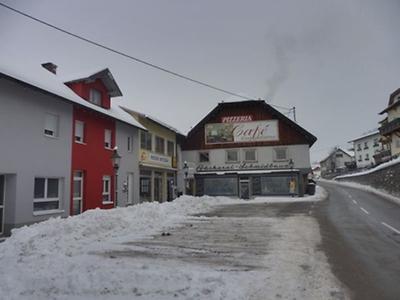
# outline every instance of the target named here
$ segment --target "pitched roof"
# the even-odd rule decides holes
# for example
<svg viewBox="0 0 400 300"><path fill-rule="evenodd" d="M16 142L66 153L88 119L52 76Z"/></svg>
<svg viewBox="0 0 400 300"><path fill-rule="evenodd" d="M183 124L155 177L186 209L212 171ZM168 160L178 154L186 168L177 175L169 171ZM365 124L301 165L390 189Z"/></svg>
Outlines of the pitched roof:
<svg viewBox="0 0 400 300"><path fill-rule="evenodd" d="M0 61L0 77L4 77L18 82L52 95L59 97L65 101L80 105L133 126L143 129L145 129L140 123L133 119L123 110L119 106L112 103L110 109L106 109L91 103L80 97L68 87L58 77L42 67L40 63L35 64L35 65L27 63L21 64L8 64L6 57Z"/></svg>
<svg viewBox="0 0 400 300"><path fill-rule="evenodd" d="M256 104L262 105L263 108L270 112L283 122L285 123L304 136L308 142L310 147L317 141L317 138L309 132L295 122L290 119L274 108L266 103L264 100L245 100L247 101L225 102L221 102L209 113L195 126L191 129L187 135L189 138L195 131L209 120L220 112L225 108L231 106L243 105Z"/></svg>
<svg viewBox="0 0 400 300"><path fill-rule="evenodd" d="M132 116L132 114L140 116L140 117L145 118L163 127L168 130L172 131L179 135L184 136L186 136L184 134L174 127L150 115L139 112L125 107L120 107L127 112Z"/></svg>
<svg viewBox="0 0 400 300"><path fill-rule="evenodd" d="M378 114L383 114L391 110L399 105L400 105L400 100L395 101L396 96L399 96L400 98L400 88L391 93L389 100L388 107L386 108Z"/></svg>
<svg viewBox="0 0 400 300"><path fill-rule="evenodd" d="M341 148L334 148L325 158L320 161L320 163L323 163L324 162L334 154L338 151L340 151L344 153L345 154L350 157L354 157L354 153L353 151L345 150Z"/></svg>
<svg viewBox="0 0 400 300"><path fill-rule="evenodd" d="M364 138L379 134L379 130L374 130L368 133L366 133L360 136L349 141L349 142L353 142L361 139L365 139Z"/></svg>
<svg viewBox="0 0 400 300"><path fill-rule="evenodd" d="M68 80L64 80L65 83L72 83L84 81L92 81L96 79L100 79L103 82L107 89L110 97L117 97L122 96L122 93L113 76L108 68L104 68L104 69L97 71L84 75L75 76Z"/></svg>

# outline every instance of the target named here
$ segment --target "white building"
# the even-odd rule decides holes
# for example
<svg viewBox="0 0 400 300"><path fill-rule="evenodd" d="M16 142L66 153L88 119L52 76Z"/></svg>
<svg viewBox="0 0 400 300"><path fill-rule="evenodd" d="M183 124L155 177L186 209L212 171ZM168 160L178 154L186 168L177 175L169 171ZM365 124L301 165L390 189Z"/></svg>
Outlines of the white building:
<svg viewBox="0 0 400 300"><path fill-rule="evenodd" d="M348 142L353 144L353 148L355 153L355 160L358 168L363 168L370 167L376 164L374 159L374 155L382 150L382 145L380 141L380 134L378 130L373 131L365 134Z"/></svg>

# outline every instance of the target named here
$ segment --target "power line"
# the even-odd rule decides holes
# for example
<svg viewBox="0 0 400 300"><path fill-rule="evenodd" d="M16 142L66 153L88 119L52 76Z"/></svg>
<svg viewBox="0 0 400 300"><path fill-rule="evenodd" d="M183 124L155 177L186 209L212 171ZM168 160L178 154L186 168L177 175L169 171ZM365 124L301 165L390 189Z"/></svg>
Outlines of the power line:
<svg viewBox="0 0 400 300"><path fill-rule="evenodd" d="M198 80L194 79L190 77L149 62L139 58L132 56L121 51L117 50L105 45L69 31L26 13L0 2L0 6L8 9L16 13L56 30L73 37L90 44L101 48L116 54L135 61L142 64L146 65L150 67L177 77L203 86L233 96L247 100L251 100L251 98L239 94L225 89L220 88L214 85ZM286 110L291 111L291 109L286 107L270 104L269 105L277 108Z"/></svg>

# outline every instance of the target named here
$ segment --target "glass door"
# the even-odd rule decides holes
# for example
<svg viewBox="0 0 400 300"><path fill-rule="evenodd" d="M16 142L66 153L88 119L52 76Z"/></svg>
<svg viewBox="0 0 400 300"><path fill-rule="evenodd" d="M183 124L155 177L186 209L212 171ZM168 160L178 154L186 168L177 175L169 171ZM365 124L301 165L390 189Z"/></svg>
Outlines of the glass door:
<svg viewBox="0 0 400 300"><path fill-rule="evenodd" d="M77 215L83 212L83 172L81 171L74 171L73 182L73 196L72 211L72 215Z"/></svg>
<svg viewBox="0 0 400 300"><path fill-rule="evenodd" d="M250 189L249 178L240 178L240 186L239 184L240 190L240 198L243 199L249 199L250 197Z"/></svg>
<svg viewBox="0 0 400 300"><path fill-rule="evenodd" d="M156 172L154 174L154 201L161 202L162 202L163 196L163 188L162 173Z"/></svg>
<svg viewBox="0 0 400 300"><path fill-rule="evenodd" d="M128 173L127 184L127 190L128 196L127 194L128 199L127 200L127 204L130 205L134 203L134 174L132 173Z"/></svg>
<svg viewBox="0 0 400 300"><path fill-rule="evenodd" d="M4 175L0 175L0 234L3 234L4 228L4 213L5 195L5 177Z"/></svg>

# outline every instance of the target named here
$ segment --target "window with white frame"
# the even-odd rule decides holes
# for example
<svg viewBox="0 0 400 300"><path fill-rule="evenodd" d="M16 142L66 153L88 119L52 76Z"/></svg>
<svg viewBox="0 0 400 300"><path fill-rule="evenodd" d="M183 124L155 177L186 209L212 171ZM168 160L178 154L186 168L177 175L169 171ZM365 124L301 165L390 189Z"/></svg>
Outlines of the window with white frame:
<svg viewBox="0 0 400 300"><path fill-rule="evenodd" d="M161 154L165 154L165 142L164 138L157 136L155 138L155 152Z"/></svg>
<svg viewBox="0 0 400 300"><path fill-rule="evenodd" d="M34 212L41 211L57 210L60 209L61 191L61 180L58 178L47 178L39 177L34 179L34 193L33 210Z"/></svg>
<svg viewBox="0 0 400 300"><path fill-rule="evenodd" d="M204 163L209 162L209 152L199 152L199 162Z"/></svg>
<svg viewBox="0 0 400 300"><path fill-rule="evenodd" d="M274 149L274 153L275 155L274 160L279 161L283 160L287 160L288 159L287 148L276 148Z"/></svg>
<svg viewBox="0 0 400 300"><path fill-rule="evenodd" d="M369 160L369 156L368 152L365 156L365 160L368 161Z"/></svg>
<svg viewBox="0 0 400 300"><path fill-rule="evenodd" d="M133 138L132 136L128 136L127 139L127 150L128 152L132 152L133 146Z"/></svg>
<svg viewBox="0 0 400 300"><path fill-rule="evenodd" d="M74 171L73 174L73 197L72 210L72 214L75 215L82 213L83 207L83 171Z"/></svg>
<svg viewBox="0 0 400 300"><path fill-rule="evenodd" d="M77 120L75 122L75 138L74 136L75 142L80 143L84 143L84 122Z"/></svg>
<svg viewBox="0 0 400 300"><path fill-rule="evenodd" d="M103 185L102 198L102 202L105 203L110 203L111 201L111 177L109 176L103 176Z"/></svg>
<svg viewBox="0 0 400 300"><path fill-rule="evenodd" d="M101 106L101 92L99 90L95 89L90 89L89 100L90 102L99 106Z"/></svg>
<svg viewBox="0 0 400 300"><path fill-rule="evenodd" d="M239 151L237 150L226 150L226 162L230 163L239 162Z"/></svg>
<svg viewBox="0 0 400 300"><path fill-rule="evenodd" d="M58 137L59 121L59 116L54 114L46 113L45 118L44 134L47 136L54 137Z"/></svg>
<svg viewBox="0 0 400 300"><path fill-rule="evenodd" d="M148 132L142 131L140 133L140 145L141 149L146 149L144 150L152 151L152 134Z"/></svg>
<svg viewBox="0 0 400 300"><path fill-rule="evenodd" d="M109 129L105 129L104 140L104 145L106 149L111 149L112 147L112 131Z"/></svg>
<svg viewBox="0 0 400 300"><path fill-rule="evenodd" d="M244 160L247 162L253 162L257 161L256 150L254 149L245 149L244 152Z"/></svg>

